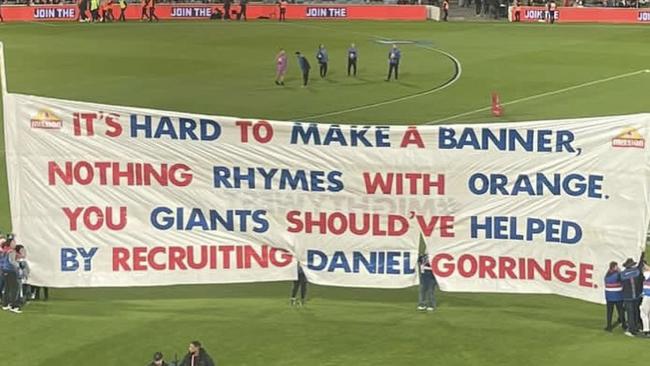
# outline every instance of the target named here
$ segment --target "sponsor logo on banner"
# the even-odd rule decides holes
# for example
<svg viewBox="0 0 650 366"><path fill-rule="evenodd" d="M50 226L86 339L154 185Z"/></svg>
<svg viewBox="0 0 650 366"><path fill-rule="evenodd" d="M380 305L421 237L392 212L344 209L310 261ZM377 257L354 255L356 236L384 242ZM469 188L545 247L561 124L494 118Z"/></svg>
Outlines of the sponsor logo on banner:
<svg viewBox="0 0 650 366"><path fill-rule="evenodd" d="M210 18L212 14L212 7L171 7L171 17L176 18Z"/></svg>
<svg viewBox="0 0 650 366"><path fill-rule="evenodd" d="M45 7L47 8L38 7L33 9L33 19L77 19L77 12L75 8L53 8Z"/></svg>
<svg viewBox="0 0 650 366"><path fill-rule="evenodd" d="M544 20L548 18L549 16L547 11L546 10L536 9L532 9L530 10L526 10L524 13L524 19ZM559 20L559 12L557 9L554 13L554 18L555 20Z"/></svg>
<svg viewBox="0 0 650 366"><path fill-rule="evenodd" d="M650 12L646 11L642 11L638 13L638 20L644 22L649 22L650 20Z"/></svg>
<svg viewBox="0 0 650 366"><path fill-rule="evenodd" d="M645 148L645 140L639 132L635 128L631 128L626 130L622 133L615 137L612 141L612 146L625 148L629 147L636 148Z"/></svg>
<svg viewBox="0 0 650 366"><path fill-rule="evenodd" d="M347 18L347 8L343 7L306 7L306 17L331 18Z"/></svg>
<svg viewBox="0 0 650 366"><path fill-rule="evenodd" d="M50 129L58 129L62 128L63 122L61 118L60 118L50 110L45 108L41 108L38 112L31 120L31 128Z"/></svg>

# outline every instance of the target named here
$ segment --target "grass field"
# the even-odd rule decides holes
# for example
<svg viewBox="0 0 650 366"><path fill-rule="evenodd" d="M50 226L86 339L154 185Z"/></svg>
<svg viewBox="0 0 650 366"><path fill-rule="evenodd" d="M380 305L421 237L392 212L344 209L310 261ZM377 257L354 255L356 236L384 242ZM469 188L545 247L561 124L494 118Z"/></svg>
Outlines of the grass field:
<svg viewBox="0 0 650 366"><path fill-rule="evenodd" d="M507 107L503 120L514 121L647 112L650 59L650 28L639 26L562 25L519 25L488 23L436 24L432 23L308 22L270 23L174 22L154 24L135 23L103 25L24 24L0 25L0 41L5 42L10 91L86 101L214 114L276 119L305 119L323 122L363 122L413 124L449 119L449 123L495 121L488 112L466 113L489 106L491 91L498 91ZM144 365L154 351L182 354L189 340L200 339L221 365L552 365L601 365L644 360L650 341L624 337L620 329L611 334L603 332L604 307L554 296L462 294L439 293L439 309L431 315L415 312L416 289L394 290L341 289L312 286L307 307L299 310L288 308L288 283L267 284L115 289L53 290L51 302L30 304L22 316L0 312L0 366ZM274 56L279 47L306 52L312 62L318 43L325 43L331 55L329 80L320 80L313 69L311 87L302 90L295 60L290 58L288 85L283 88L273 85ZM400 81L385 83L387 45L376 43L377 39L420 41L420 45L404 45ZM394 99L420 94L447 82L456 70L450 58L435 50L445 50L461 62L461 78L445 90L392 103ZM345 77L345 49L354 41L360 49L359 78ZM0 228L10 228L5 178L0 185Z"/></svg>

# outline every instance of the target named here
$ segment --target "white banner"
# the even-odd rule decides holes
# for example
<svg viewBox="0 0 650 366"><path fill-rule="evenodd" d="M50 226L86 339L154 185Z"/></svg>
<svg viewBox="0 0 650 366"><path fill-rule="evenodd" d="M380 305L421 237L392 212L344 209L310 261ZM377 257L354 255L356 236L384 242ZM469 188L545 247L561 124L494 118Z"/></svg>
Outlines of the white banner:
<svg viewBox="0 0 650 366"><path fill-rule="evenodd" d="M650 158L647 147L649 114L556 121L448 126L345 126L252 120L113 106L11 94L4 97L6 146L12 220L19 242L27 246L35 284L51 286L119 286L287 280L295 278L299 262L311 282L327 285L396 288L418 284L419 235L423 235L440 286L445 291L554 293L602 303L603 297L602 278L609 261L639 256L645 244L649 215Z"/></svg>

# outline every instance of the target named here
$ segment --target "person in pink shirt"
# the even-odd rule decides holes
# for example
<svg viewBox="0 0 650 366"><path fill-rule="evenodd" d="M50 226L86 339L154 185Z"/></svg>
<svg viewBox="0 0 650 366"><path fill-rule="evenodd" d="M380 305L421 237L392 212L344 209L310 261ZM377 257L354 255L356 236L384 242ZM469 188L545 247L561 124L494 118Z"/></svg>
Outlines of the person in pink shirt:
<svg viewBox="0 0 650 366"><path fill-rule="evenodd" d="M280 49L280 51L276 57L276 76L275 85L284 85L284 78L286 73L287 67L287 58L286 53L284 49Z"/></svg>

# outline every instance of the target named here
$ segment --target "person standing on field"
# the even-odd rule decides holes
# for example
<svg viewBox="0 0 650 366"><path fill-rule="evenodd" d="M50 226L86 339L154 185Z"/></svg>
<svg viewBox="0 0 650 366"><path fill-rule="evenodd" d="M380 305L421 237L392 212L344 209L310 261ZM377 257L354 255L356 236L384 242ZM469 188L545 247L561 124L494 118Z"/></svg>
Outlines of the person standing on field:
<svg viewBox="0 0 650 366"><path fill-rule="evenodd" d="M279 9L279 13L280 13L279 17L279 21L281 22L286 21L286 13L288 2L285 0L280 0L278 3Z"/></svg>
<svg viewBox="0 0 650 366"><path fill-rule="evenodd" d="M646 263L643 268L643 280L644 278L642 295L643 295L639 310L642 323L642 329L643 335L647 337L650 336L650 267Z"/></svg>
<svg viewBox="0 0 650 366"><path fill-rule="evenodd" d="M298 51L297 50L296 54L298 61L298 63L302 73L303 85L302 87L305 88L308 84L310 68L311 68L309 63L307 59Z"/></svg>
<svg viewBox="0 0 650 366"><path fill-rule="evenodd" d="M159 20L155 13L155 4L156 0L149 0L149 22L152 22L154 18L155 19L157 23Z"/></svg>
<svg viewBox="0 0 650 366"><path fill-rule="evenodd" d="M244 21L247 21L247 14L246 16L247 6L248 0L240 0L240 12L238 13L237 20L241 20L243 17Z"/></svg>
<svg viewBox="0 0 650 366"><path fill-rule="evenodd" d="M395 80L398 80L399 65L401 57L401 51L398 49L396 44L394 44L388 54L389 68L389 72L386 81L390 81L391 77L394 71L395 76Z"/></svg>
<svg viewBox="0 0 650 366"><path fill-rule="evenodd" d="M642 297L643 283L643 279L644 279L642 271L645 252L644 252L641 257L638 265L632 258L628 258L623 264L624 268L620 275L623 291L623 300L628 324L628 328L625 333L627 336L636 336L638 332L640 315L639 313L640 301Z"/></svg>
<svg viewBox="0 0 650 366"><path fill-rule="evenodd" d="M448 0L444 0L442 6L444 15L442 20L446 22L448 20L449 8L449 2Z"/></svg>
<svg viewBox="0 0 650 366"><path fill-rule="evenodd" d="M321 78L325 78L327 76L328 64L328 53L323 44L320 44L317 53L316 57L318 62L320 66L319 72Z"/></svg>
<svg viewBox="0 0 650 366"><path fill-rule="evenodd" d="M424 254L418 258L419 276L420 283L419 292L418 310L423 311L434 311L436 306L435 299L435 288L437 284L435 277L433 274L430 260L428 255Z"/></svg>
<svg viewBox="0 0 650 366"><path fill-rule="evenodd" d="M20 306L18 297L19 293L19 282L18 278L19 266L17 259L16 245L15 240L8 240L9 242L8 250L5 251L5 254L0 257L0 268L2 271L4 287L4 291L2 295L2 310L8 310L18 314L22 312Z"/></svg>
<svg viewBox="0 0 650 366"><path fill-rule="evenodd" d="M623 290L620 275L620 271L617 262L611 262L609 265L609 269L604 278L606 306L606 324L605 331L611 332L614 326L621 324L625 330L627 327L623 306ZM614 309L616 309L618 317L616 324L612 325L612 320Z"/></svg>
<svg viewBox="0 0 650 366"><path fill-rule="evenodd" d="M126 20L125 16L125 12L128 6L126 0L119 0L120 11L120 15L118 21L120 21L125 22Z"/></svg>
<svg viewBox="0 0 650 366"><path fill-rule="evenodd" d="M297 280L293 282L290 301L290 305L299 307L304 306L305 302L308 281L300 263L298 265L298 276ZM298 290L300 290L300 298L298 301L297 296Z"/></svg>
<svg viewBox="0 0 650 366"><path fill-rule="evenodd" d="M288 64L287 57L286 53L284 49L280 49L280 50L276 57L276 75L275 84L284 86L284 79L286 72Z"/></svg>
<svg viewBox="0 0 650 366"><path fill-rule="evenodd" d="M356 47L354 43L353 42L348 50L347 67L347 73L349 77L351 73L351 69L354 69L353 74L356 78L357 72L357 68L358 52Z"/></svg>

